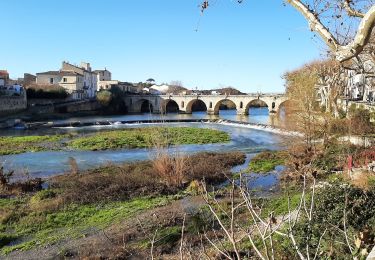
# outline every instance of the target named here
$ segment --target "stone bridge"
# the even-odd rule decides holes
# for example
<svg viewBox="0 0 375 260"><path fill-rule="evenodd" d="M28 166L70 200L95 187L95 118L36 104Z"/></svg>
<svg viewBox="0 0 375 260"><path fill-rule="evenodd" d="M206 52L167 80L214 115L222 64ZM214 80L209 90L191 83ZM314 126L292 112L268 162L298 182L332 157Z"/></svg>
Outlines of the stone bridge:
<svg viewBox="0 0 375 260"><path fill-rule="evenodd" d="M266 105L271 113L277 113L280 107L287 99L285 94L258 94L234 95L171 95L173 94L165 95L152 95L148 94L138 95L129 95L125 97L125 103L128 108L128 112L133 113L148 112L161 113L168 112L168 105L173 104L177 109L179 113L192 113L192 106L198 102L202 104L203 103L207 110L208 114L218 115L220 106L225 101L231 101L236 105L237 114L242 115L248 115L250 107L260 102Z"/></svg>

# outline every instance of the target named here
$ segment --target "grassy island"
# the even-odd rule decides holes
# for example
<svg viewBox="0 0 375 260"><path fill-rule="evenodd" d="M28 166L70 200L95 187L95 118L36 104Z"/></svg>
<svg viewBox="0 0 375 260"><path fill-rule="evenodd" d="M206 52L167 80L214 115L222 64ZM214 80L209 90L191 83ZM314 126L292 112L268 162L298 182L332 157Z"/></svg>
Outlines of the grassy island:
<svg viewBox="0 0 375 260"><path fill-rule="evenodd" d="M100 132L87 136L74 139L69 144L70 147L82 150L102 150L128 148L144 148L158 146L193 144L202 144L226 142L230 140L228 133L221 131L210 129L186 127L153 127L151 128L141 128L117 130Z"/></svg>
<svg viewBox="0 0 375 260"><path fill-rule="evenodd" d="M286 153L282 151L265 151L256 155L250 162L249 166L249 170L256 173L267 173L275 169L276 166L285 164L286 157Z"/></svg>
<svg viewBox="0 0 375 260"><path fill-rule="evenodd" d="M230 141L230 137L228 133L217 130L204 128L182 127L152 127L148 128L136 128L97 132L80 135L57 135L35 136L9 137L0 137L0 155L19 154L19 153L66 149L93 150L91 151L100 150L130 148L143 148L159 146L194 144L222 143Z"/></svg>
<svg viewBox="0 0 375 260"><path fill-rule="evenodd" d="M11 137L0 137L0 155L6 155L23 153L28 152L35 152L42 151L54 148L50 145L62 140L66 136L62 135L54 135L52 136L48 135L46 136L25 136L17 137L19 136Z"/></svg>

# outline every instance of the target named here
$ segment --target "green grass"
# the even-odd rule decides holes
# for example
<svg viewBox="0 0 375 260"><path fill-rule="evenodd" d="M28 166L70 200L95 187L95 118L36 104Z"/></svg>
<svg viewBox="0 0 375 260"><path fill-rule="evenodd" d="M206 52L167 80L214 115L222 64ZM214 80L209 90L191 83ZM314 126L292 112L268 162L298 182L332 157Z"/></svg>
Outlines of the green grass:
<svg viewBox="0 0 375 260"><path fill-rule="evenodd" d="M153 147L156 145L168 146L167 145L199 144L227 142L231 141L228 133L222 131L202 128L184 127L153 127L151 128L137 128L120 130L106 131L99 132L79 137L72 135L57 135L35 136L9 137L0 137L0 155L6 155L53 150L58 150L67 147L71 149L86 150L100 150L130 148L142 148ZM64 139L67 139L67 142L60 142Z"/></svg>
<svg viewBox="0 0 375 260"><path fill-rule="evenodd" d="M288 202L288 193L284 193L277 196L275 196L265 200L263 206L262 210L262 214L265 218L266 217L272 212L274 212L274 216L278 216L289 213ZM300 202L302 194L299 192L293 191L289 194L290 198L290 210L293 211L297 208ZM309 197L309 195L306 196Z"/></svg>
<svg viewBox="0 0 375 260"><path fill-rule="evenodd" d="M74 238L78 238L88 233L93 229L102 229L117 221L127 219L141 211L159 206L165 205L174 198L165 196L153 198L145 197L123 202L114 202L101 205L72 205L63 210L51 213L32 211L28 212L24 211L17 220L10 221L4 225L9 230L14 230L14 233L4 234L3 246L0 250L1 254L7 254L15 250L28 250L36 246L40 246L48 244L52 244L64 239ZM23 238L24 242L11 246L4 246L5 242L9 242L15 238Z"/></svg>
<svg viewBox="0 0 375 260"><path fill-rule="evenodd" d="M51 149L46 146L48 144L54 143L59 141L65 137L64 135L55 135L51 136L47 135L45 136L33 136L11 137L0 137L0 155L6 155L23 153L28 152L36 152Z"/></svg>
<svg viewBox="0 0 375 260"><path fill-rule="evenodd" d="M69 145L71 148L83 150L102 150L128 148L141 148L152 147L155 145L160 145L164 146L169 145L198 144L202 144L226 142L231 141L228 133L221 131L203 128L183 127L162 127L158 128L143 128L119 130L99 132L92 135L75 139L71 141Z"/></svg>
<svg viewBox="0 0 375 260"><path fill-rule="evenodd" d="M285 152L279 151L265 151L258 154L250 161L249 166L249 170L256 173L267 173L275 169L276 166L285 164L286 156Z"/></svg>

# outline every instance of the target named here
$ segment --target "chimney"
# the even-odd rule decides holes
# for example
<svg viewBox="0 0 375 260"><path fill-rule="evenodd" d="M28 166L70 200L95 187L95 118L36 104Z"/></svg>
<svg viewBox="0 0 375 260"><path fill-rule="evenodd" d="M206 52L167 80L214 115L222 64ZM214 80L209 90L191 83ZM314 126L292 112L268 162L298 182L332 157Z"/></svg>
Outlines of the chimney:
<svg viewBox="0 0 375 260"><path fill-rule="evenodd" d="M81 68L82 68L88 71L91 71L90 63L82 62L81 63Z"/></svg>

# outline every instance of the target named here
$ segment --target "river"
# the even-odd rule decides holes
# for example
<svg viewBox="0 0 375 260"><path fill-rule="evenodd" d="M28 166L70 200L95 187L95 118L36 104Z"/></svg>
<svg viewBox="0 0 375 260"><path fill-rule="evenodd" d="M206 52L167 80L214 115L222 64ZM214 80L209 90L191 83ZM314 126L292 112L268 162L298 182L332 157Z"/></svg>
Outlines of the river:
<svg viewBox="0 0 375 260"><path fill-rule="evenodd" d="M154 150L146 149L124 149L120 150L92 151L54 151L32 152L14 155L0 156L0 160L3 164L6 170L14 170L17 176L21 176L25 173L32 178L37 177L43 178L69 171L69 158L73 157L77 162L80 170L97 167L104 164L113 163L131 162L139 160L146 160L152 158ZM248 162L252 156L261 151L267 149L278 149L282 146L284 138L280 135L270 132L246 128L239 125L237 126L212 123L169 123L168 126L182 126L210 128L225 131L229 133L231 137L231 142L223 144L184 145L171 148L171 152L180 152L186 154L190 154L205 151L221 152L232 151L241 151L247 153L247 160L246 164L235 169L235 172L247 166ZM0 135L21 135L50 134L74 132L84 133L88 132L123 128L146 127L163 124L143 124L131 125L123 124L121 125L93 126L81 127L50 128L38 130L4 130L0 131ZM145 114L143 115L103 116L76 118L71 118L67 120L60 120L56 122L70 122L79 121L83 122L102 121L122 121L160 119L161 115L155 115ZM263 108L259 108L252 111L248 117L241 117L243 122L270 124L270 117L267 110ZM190 119L213 118L204 113L198 112L191 115L175 114L170 114L162 117L165 119ZM220 118L232 120L240 120L232 109L220 112ZM274 184L275 180L275 175L267 178L272 180L269 184Z"/></svg>

